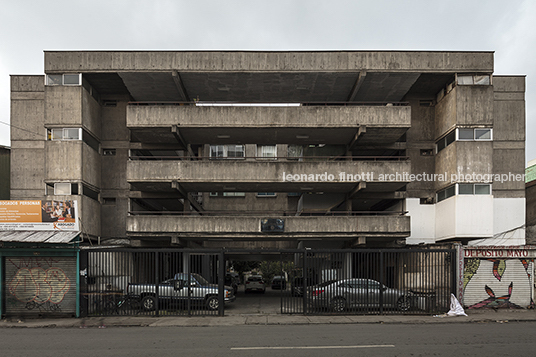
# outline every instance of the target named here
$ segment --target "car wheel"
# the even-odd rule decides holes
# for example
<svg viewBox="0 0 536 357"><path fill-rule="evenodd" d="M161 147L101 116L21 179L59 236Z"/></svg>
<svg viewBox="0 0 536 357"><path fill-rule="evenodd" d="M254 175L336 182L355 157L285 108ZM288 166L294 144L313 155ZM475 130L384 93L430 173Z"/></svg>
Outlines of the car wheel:
<svg viewBox="0 0 536 357"><path fill-rule="evenodd" d="M209 310L218 310L219 306L219 302L218 297L214 296L212 296L207 299L206 305Z"/></svg>
<svg viewBox="0 0 536 357"><path fill-rule="evenodd" d="M410 310L411 306L411 300L409 296L405 295L403 296L401 296L397 301L397 307L399 311L406 311Z"/></svg>
<svg viewBox="0 0 536 357"><path fill-rule="evenodd" d="M331 309L335 312L342 312L345 310L346 306L346 301L344 298L338 297L340 298L336 298L331 301Z"/></svg>
<svg viewBox="0 0 536 357"><path fill-rule="evenodd" d="M145 296L142 300L141 304L144 311L151 311L155 310L156 304L156 298L153 296Z"/></svg>

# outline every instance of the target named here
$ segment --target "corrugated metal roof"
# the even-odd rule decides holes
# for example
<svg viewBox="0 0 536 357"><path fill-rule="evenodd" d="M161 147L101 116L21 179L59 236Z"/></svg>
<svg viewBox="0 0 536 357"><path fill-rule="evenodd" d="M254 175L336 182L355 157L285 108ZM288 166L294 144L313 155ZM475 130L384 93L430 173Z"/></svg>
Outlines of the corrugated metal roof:
<svg viewBox="0 0 536 357"><path fill-rule="evenodd" d="M79 234L79 232L54 231L0 231L0 242L11 242L34 243L71 243Z"/></svg>

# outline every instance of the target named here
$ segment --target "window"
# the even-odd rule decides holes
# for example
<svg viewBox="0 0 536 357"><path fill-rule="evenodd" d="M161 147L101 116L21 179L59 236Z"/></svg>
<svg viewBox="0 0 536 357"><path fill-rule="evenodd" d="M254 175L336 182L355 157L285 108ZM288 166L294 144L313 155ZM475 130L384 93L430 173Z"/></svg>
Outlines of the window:
<svg viewBox="0 0 536 357"><path fill-rule="evenodd" d="M277 196L275 192L258 192L257 195L257 197L275 197Z"/></svg>
<svg viewBox="0 0 536 357"><path fill-rule="evenodd" d="M303 159L303 154L304 150L303 146L299 145L289 145L288 148L288 155L287 155L289 159L297 159L301 160L302 157Z"/></svg>
<svg viewBox="0 0 536 357"><path fill-rule="evenodd" d="M103 156L115 156L116 154L116 149L103 149Z"/></svg>
<svg viewBox="0 0 536 357"><path fill-rule="evenodd" d="M56 128L52 129L48 129L47 132L47 140L81 140L82 138L82 129L80 128Z"/></svg>
<svg viewBox="0 0 536 357"><path fill-rule="evenodd" d="M46 85L52 86L67 85L80 85L81 83L81 74L50 74L46 76Z"/></svg>
<svg viewBox="0 0 536 357"><path fill-rule="evenodd" d="M257 145L257 158L270 158L275 159L277 156L277 152L276 145Z"/></svg>
<svg viewBox="0 0 536 357"><path fill-rule="evenodd" d="M243 197L245 196L245 192L210 192L209 196L212 197Z"/></svg>
<svg viewBox="0 0 536 357"><path fill-rule="evenodd" d="M476 195L489 195L491 192L491 185L489 184L475 184L474 186L474 190Z"/></svg>
<svg viewBox="0 0 536 357"><path fill-rule="evenodd" d="M221 158L245 158L245 152L244 145L210 145L210 158L214 159Z"/></svg>
<svg viewBox="0 0 536 357"><path fill-rule="evenodd" d="M489 75L457 75L457 84L460 85L491 85L491 76Z"/></svg>
<svg viewBox="0 0 536 357"><path fill-rule="evenodd" d="M49 195L77 195L78 193L78 184L76 183L50 183L48 184L47 185L47 190L46 194Z"/></svg>
<svg viewBox="0 0 536 357"><path fill-rule="evenodd" d="M456 132L457 131L453 130L450 132L442 138L437 142L436 141L437 152L439 152L452 143L456 140Z"/></svg>
<svg viewBox="0 0 536 357"><path fill-rule="evenodd" d="M458 128L458 140L492 140L492 129L490 128Z"/></svg>
<svg viewBox="0 0 536 357"><path fill-rule="evenodd" d="M451 197L455 195L455 185L451 185L453 186L447 187L447 188L442 190L437 193L437 202L439 202L446 199Z"/></svg>

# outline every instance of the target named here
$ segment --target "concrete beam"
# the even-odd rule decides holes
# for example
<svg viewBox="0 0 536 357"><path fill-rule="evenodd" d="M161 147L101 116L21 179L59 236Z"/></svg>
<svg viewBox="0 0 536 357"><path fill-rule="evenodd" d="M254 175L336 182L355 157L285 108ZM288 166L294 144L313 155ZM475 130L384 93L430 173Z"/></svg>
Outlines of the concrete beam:
<svg viewBox="0 0 536 357"><path fill-rule="evenodd" d="M358 78L352 89L350 93L347 101L350 102L354 101L359 90L366 76L366 71L361 71L358 76Z"/></svg>
<svg viewBox="0 0 536 357"><path fill-rule="evenodd" d="M197 211L199 212L203 212L204 208L193 198L191 194L182 188L178 181L172 181L171 185L174 188L182 194L184 198L188 200L193 208Z"/></svg>
<svg viewBox="0 0 536 357"><path fill-rule="evenodd" d="M175 84L181 96L182 101L188 102L191 100L190 99L184 86L179 73L177 72L179 71L172 71L172 77Z"/></svg>
<svg viewBox="0 0 536 357"><path fill-rule="evenodd" d="M351 151L355 146L358 142L361 137L366 133L366 126L359 126L359 127L351 142L349 143L347 147L347 151Z"/></svg>

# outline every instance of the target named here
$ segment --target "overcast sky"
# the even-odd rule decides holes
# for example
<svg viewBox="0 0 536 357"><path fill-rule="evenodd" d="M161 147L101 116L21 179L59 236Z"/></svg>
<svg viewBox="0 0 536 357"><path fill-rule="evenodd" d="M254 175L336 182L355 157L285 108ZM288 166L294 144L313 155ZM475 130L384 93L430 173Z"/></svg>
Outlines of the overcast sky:
<svg viewBox="0 0 536 357"><path fill-rule="evenodd" d="M527 75L526 103L527 123L527 161L536 158L536 31L533 23L536 18L536 0L452 0L442 1L420 0L326 0L214 1L154 0L147 1L129 0L95 0L89 1L67 0L4 0L0 15L0 145L10 146L9 129L9 112L10 74L43 74L44 50L448 50L495 51L495 74Z"/></svg>

